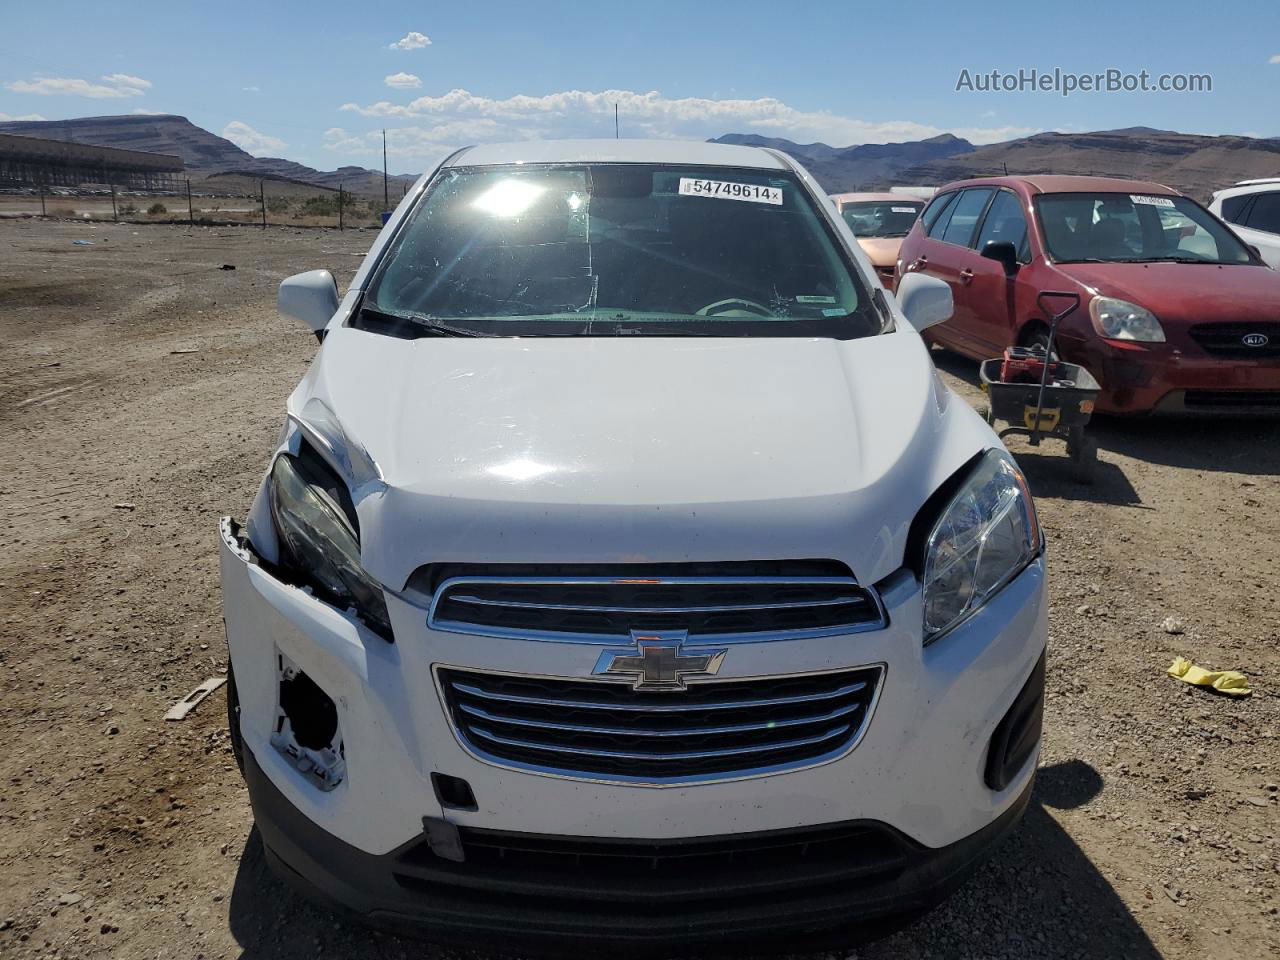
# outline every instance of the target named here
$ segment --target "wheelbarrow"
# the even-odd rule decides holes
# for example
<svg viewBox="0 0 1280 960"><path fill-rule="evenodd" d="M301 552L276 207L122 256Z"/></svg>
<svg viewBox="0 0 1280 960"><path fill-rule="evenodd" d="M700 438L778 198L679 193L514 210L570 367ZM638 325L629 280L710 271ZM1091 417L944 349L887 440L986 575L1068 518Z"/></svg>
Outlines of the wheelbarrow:
<svg viewBox="0 0 1280 960"><path fill-rule="evenodd" d="M1005 421L1010 425L999 431L1000 438L1015 434L1027 436L1031 445L1038 447L1045 436L1063 440L1072 463L1072 477L1082 483L1092 483L1097 461L1097 441L1085 430L1102 386L1085 367L1059 360L1053 348L1058 324L1080 307L1080 295L1073 292L1044 291L1037 296L1037 304L1049 321L1047 341L1030 347L1012 347L1003 356L982 361L980 368L981 388L989 397L987 420L994 428L997 421ZM1051 304L1056 301L1066 307L1055 312Z"/></svg>

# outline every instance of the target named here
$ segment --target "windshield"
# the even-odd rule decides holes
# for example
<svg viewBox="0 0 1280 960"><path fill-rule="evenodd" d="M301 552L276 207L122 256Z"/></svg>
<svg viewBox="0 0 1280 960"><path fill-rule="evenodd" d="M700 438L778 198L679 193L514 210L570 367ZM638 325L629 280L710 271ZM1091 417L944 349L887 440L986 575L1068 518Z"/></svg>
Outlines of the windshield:
<svg viewBox="0 0 1280 960"><path fill-rule="evenodd" d="M923 202L911 200L894 200L890 201L868 201L844 202L841 206L841 215L854 234L859 237L905 237L924 206Z"/></svg>
<svg viewBox="0 0 1280 960"><path fill-rule="evenodd" d="M1244 244L1202 207L1185 197L1113 193L1068 193L1042 195L1035 198L1045 244L1054 260L1061 262L1153 262L1164 261L1218 264L1245 264L1253 262Z"/></svg>
<svg viewBox="0 0 1280 960"><path fill-rule="evenodd" d="M363 305L380 322L403 320L445 335L589 335L828 336L846 338L880 333L886 322L829 228L795 177L779 172L727 168L618 164L457 168L443 173L409 217L368 289Z"/></svg>

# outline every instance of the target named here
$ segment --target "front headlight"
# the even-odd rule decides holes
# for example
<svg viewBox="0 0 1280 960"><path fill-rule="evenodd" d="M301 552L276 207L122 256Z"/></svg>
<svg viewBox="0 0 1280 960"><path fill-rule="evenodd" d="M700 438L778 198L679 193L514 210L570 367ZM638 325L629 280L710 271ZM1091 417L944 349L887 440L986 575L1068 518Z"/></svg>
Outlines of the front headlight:
<svg viewBox="0 0 1280 960"><path fill-rule="evenodd" d="M359 540L355 530L330 490L341 483L336 477L324 476L328 471L314 464L283 453L275 461L269 478L271 511L281 545L282 562L318 591L324 599L342 608L350 608L368 624L389 638L392 633L382 587L364 571L359 562Z"/></svg>
<svg viewBox="0 0 1280 960"><path fill-rule="evenodd" d="M1037 516L1026 481L1008 453L1001 449L991 449L984 454L947 505L925 542L924 583L924 642L928 644L978 611L989 599L1036 558L1041 547Z"/></svg>
<svg viewBox="0 0 1280 960"><path fill-rule="evenodd" d="M1103 338L1143 342L1166 342L1165 334L1155 315L1141 306L1119 299L1099 296L1090 301L1090 313L1095 329Z"/></svg>

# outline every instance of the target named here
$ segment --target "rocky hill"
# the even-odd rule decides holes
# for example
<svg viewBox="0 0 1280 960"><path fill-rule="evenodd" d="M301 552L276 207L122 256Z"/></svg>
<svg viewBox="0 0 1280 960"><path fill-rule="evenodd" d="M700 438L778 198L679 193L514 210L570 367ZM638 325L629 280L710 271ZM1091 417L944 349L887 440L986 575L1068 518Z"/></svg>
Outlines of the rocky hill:
<svg viewBox="0 0 1280 960"><path fill-rule="evenodd" d="M771 147L796 156L829 192L837 192L883 189L891 185L915 182L903 177L906 170L928 162L964 155L976 150L970 142L950 134L943 134L926 140L880 144L865 144L842 148L835 148L823 143L799 144L780 138L771 138L754 135L728 134L711 142Z"/></svg>
<svg viewBox="0 0 1280 960"><path fill-rule="evenodd" d="M980 176L1041 173L1092 175L1155 180L1205 201L1213 191L1243 179L1280 176L1280 138L1253 138L1237 136L1202 136L1141 127L1086 133L1045 133L978 148L949 134L918 142L833 148L825 144L796 144L782 139L730 134L715 142L756 144L778 148L798 158L830 192L883 189L895 184L938 186L954 180Z"/></svg>
<svg viewBox="0 0 1280 960"><path fill-rule="evenodd" d="M230 141L192 123L185 117L174 115L125 115L81 118L58 121L18 121L0 122L0 132L181 156L193 183L222 174L241 174L251 177L297 181L336 190L341 182L348 191L369 196L382 195L382 172L354 166L342 167L335 171L320 171L287 159L255 157ZM391 195L398 198L403 182L412 182L412 176L392 176Z"/></svg>

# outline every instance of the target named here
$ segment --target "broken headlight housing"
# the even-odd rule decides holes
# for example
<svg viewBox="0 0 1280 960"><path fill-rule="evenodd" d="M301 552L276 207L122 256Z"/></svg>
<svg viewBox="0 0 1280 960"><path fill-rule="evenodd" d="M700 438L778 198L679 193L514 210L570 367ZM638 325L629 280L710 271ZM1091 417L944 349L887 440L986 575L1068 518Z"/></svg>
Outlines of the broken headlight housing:
<svg viewBox="0 0 1280 960"><path fill-rule="evenodd" d="M932 642L977 612L986 602L1032 562L1041 550L1041 537L1035 508L1025 479L1007 451L992 448L979 458L953 495L927 537L923 567L924 643Z"/></svg>
<svg viewBox="0 0 1280 960"><path fill-rule="evenodd" d="M312 451L304 450L300 457L282 453L273 464L269 482L271 511L281 548L281 562L329 603L351 611L384 637L391 638L391 628L382 587L364 571L360 563L359 537L354 520L354 509L341 501L347 495L345 486Z"/></svg>

